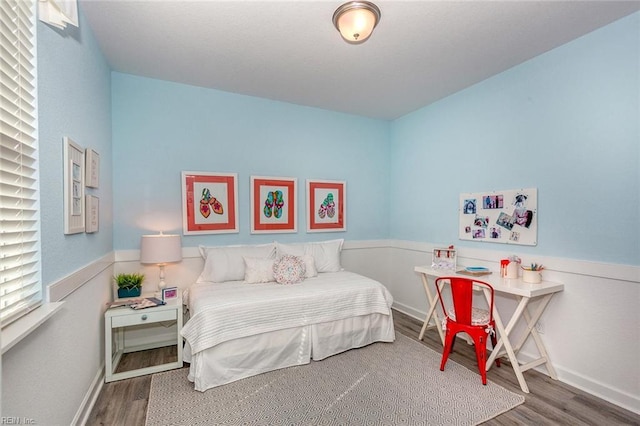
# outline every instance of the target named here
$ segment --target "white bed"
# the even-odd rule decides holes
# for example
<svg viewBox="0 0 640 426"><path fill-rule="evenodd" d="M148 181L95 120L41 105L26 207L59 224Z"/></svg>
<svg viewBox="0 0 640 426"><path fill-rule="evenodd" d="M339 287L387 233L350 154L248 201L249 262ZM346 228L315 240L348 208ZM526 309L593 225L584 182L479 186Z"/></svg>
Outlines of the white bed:
<svg viewBox="0 0 640 426"><path fill-rule="evenodd" d="M387 289L379 282L351 272L341 271L320 273L297 284L285 285L272 282L253 284L240 280L215 283L203 281L192 285L184 294L190 316L181 333L185 339L184 360L190 363L189 380L193 382L196 390L201 391L247 377L282 368L309 363L312 359L316 361L353 348L358 348L378 341L393 342L395 338L391 308L393 300Z"/></svg>

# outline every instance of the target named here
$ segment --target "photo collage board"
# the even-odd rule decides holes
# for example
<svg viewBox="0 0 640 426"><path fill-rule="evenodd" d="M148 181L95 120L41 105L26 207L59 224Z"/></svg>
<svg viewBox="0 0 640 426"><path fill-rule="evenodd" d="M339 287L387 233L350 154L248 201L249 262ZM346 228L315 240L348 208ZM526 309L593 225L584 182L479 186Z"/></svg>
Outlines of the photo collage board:
<svg viewBox="0 0 640 426"><path fill-rule="evenodd" d="M459 239L477 241L536 246L537 242L537 188L460 194L459 207Z"/></svg>

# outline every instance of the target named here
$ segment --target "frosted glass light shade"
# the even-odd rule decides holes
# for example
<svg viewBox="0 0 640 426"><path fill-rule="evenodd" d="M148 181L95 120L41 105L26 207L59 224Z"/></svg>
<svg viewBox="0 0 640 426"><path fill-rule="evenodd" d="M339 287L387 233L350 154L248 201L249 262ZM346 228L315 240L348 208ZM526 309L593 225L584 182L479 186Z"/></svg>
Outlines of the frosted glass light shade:
<svg viewBox="0 0 640 426"><path fill-rule="evenodd" d="M375 4L365 1L352 1L341 6L334 12L333 19L334 26L336 27L345 41L352 44L358 44L362 43L368 39L379 21L381 15L379 9Z"/></svg>
<svg viewBox="0 0 640 426"><path fill-rule="evenodd" d="M170 235L160 234L158 235L143 235L141 239L141 247L140 262L150 264L162 264L174 262L178 262L182 260L182 251L180 235Z"/></svg>

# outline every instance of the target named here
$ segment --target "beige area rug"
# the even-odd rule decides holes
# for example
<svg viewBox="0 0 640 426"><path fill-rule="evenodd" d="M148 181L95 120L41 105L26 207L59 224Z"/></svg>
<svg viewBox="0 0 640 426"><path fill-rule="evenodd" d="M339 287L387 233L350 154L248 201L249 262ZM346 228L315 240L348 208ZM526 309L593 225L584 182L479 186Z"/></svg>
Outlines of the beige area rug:
<svg viewBox="0 0 640 426"><path fill-rule="evenodd" d="M450 425L475 425L490 419L523 403L525 398L489 381L486 386L482 385L479 374L449 360L443 373L439 369L441 354L397 332L395 343L378 343L350 351L311 364L278 370L241 380L203 392L196 391L186 377L188 368L155 374L152 378L146 422L146 426L167 425Z"/></svg>

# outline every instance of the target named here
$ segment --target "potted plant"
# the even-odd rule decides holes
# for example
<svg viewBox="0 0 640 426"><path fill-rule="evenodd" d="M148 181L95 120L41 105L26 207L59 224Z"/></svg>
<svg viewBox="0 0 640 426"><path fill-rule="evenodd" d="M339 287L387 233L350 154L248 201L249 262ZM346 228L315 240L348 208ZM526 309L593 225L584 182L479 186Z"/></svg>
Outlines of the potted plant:
<svg viewBox="0 0 640 426"><path fill-rule="evenodd" d="M118 287L118 298L139 297L141 294L141 290L142 284L144 280L144 274L136 273L121 273L113 277Z"/></svg>

